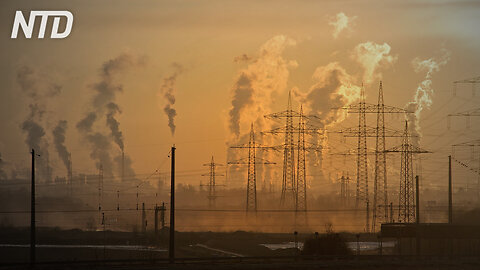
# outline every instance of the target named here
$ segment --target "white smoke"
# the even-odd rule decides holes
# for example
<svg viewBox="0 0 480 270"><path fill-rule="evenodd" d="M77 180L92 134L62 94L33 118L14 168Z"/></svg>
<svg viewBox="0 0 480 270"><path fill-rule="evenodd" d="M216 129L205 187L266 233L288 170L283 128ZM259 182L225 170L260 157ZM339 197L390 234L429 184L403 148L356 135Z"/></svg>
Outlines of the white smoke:
<svg viewBox="0 0 480 270"><path fill-rule="evenodd" d="M354 79L338 62L333 62L323 66L318 67L313 74L313 79L316 81L306 94L298 94L301 103L303 103L308 114L317 116L320 120L321 126L325 130L334 125L344 120L346 116L346 112L342 107L350 105L358 101L360 97L361 87L355 84ZM313 152L307 154L311 170L315 167L321 165L322 154L326 154L326 152ZM328 142L323 136L314 134L311 138L311 144L327 146Z"/></svg>
<svg viewBox="0 0 480 270"><path fill-rule="evenodd" d="M421 114L424 109L428 109L433 103L434 90L432 86L432 78L433 74L439 71L441 66L447 64L450 58L450 54L448 51L444 50L438 59L432 58L422 60L418 58L413 59L412 64L415 72L419 73L421 72L425 72L425 77L423 81L419 83L415 92L413 101L406 104L407 110L414 112L413 114L409 114L408 116L410 132L414 137L414 144L418 145L421 135L421 129L420 124Z"/></svg>
<svg viewBox="0 0 480 270"><path fill-rule="evenodd" d="M248 133L251 123L255 123L256 130L261 130L265 126L263 115L267 114L271 112L270 107L272 104L272 95L285 92L289 75L289 69L298 65L295 61L288 61L283 58L282 54L287 47L296 45L295 41L283 35L279 35L272 38L262 45L259 51L248 66L240 71L235 81L233 88L232 106L229 112L229 129L233 136L237 138L243 133Z"/></svg>
<svg viewBox="0 0 480 270"><path fill-rule="evenodd" d="M306 109L309 113L319 117L324 128L326 128L336 123L343 121L346 115L344 110L339 108L352 104L359 99L361 90L360 86L356 85L354 81L354 77L347 73L345 69L337 62L333 62L323 66L318 67L313 74L313 78L316 82L309 90L306 94L301 94L300 101L305 104Z"/></svg>
<svg viewBox="0 0 480 270"><path fill-rule="evenodd" d="M336 15L336 17L329 22L329 25L333 26L334 30L333 31L333 35L334 39L338 38L339 34L343 31L349 29L354 21L357 17L356 16L350 17L348 17L345 13L341 12Z"/></svg>
<svg viewBox="0 0 480 270"><path fill-rule="evenodd" d="M176 101L175 95L176 89L176 83L177 77L185 70L181 65L177 63L173 63L174 72L170 75L164 78L160 90L160 94L166 102L164 106L164 112L168 118L168 125L170 129L172 136L175 134L176 125L175 123L175 119L177 112L174 106Z"/></svg>
<svg viewBox="0 0 480 270"><path fill-rule="evenodd" d="M365 84L369 84L375 79L381 79L382 74L377 70L381 66L391 65L397 60L397 56L390 55L391 47L386 43L382 44L384 45L374 43L369 41L364 43L358 44L354 49L352 57L356 61L364 68L363 81Z"/></svg>

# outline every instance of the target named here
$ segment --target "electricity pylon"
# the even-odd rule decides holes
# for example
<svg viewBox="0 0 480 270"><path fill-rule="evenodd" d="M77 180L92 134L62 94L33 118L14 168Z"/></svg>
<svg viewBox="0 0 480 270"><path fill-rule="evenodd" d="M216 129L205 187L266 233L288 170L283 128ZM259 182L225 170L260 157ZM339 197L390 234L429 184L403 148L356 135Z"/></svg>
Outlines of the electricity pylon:
<svg viewBox="0 0 480 270"><path fill-rule="evenodd" d="M102 210L103 196L103 190L104 182L103 184L104 177L103 166L101 163L99 167L98 184L98 210L100 211Z"/></svg>
<svg viewBox="0 0 480 270"><path fill-rule="evenodd" d="M349 186L350 178L347 172L347 175L346 176L342 174L341 179L340 177L341 190L340 194L341 202L344 207L348 205L349 203L349 199L350 195L349 190Z"/></svg>
<svg viewBox="0 0 480 270"><path fill-rule="evenodd" d="M458 113L450 114L448 116L448 125L450 128L450 117L466 117L466 124L467 128L470 128L470 117L476 117L480 116L480 108L475 108L477 109L474 109Z"/></svg>
<svg viewBox="0 0 480 270"><path fill-rule="evenodd" d="M244 164L248 165L247 188L246 211L257 211L257 205L256 176L256 164L262 164L266 165L275 164L277 163L267 161L257 162L256 151L257 148L263 148L263 149L267 148L256 144L253 123L251 125L250 136L249 141L247 145L234 146L230 148L244 148L248 149L248 160L246 163L243 159L236 161L228 162L228 164Z"/></svg>
<svg viewBox="0 0 480 270"><path fill-rule="evenodd" d="M475 97L476 93L475 94L476 88L476 84L480 83L480 77L477 77L473 78L467 79L455 81L453 82L454 86L453 92L454 91L453 95L455 96L456 95L457 85L460 84L471 84L472 88L472 97Z"/></svg>
<svg viewBox="0 0 480 270"><path fill-rule="evenodd" d="M379 201L384 205L388 204L387 176L386 172L385 141L385 137L403 137L402 133L385 127L384 114L397 114L414 113L404 109L386 105L384 104L383 93L383 85L380 81L378 99L378 104L368 104L365 100L365 90L362 84L361 95L361 101L357 104L353 104L343 108L349 113L359 113L359 123L357 129L352 128L341 131L340 133L347 134L346 137L358 137L357 152L356 202L357 209L361 201L365 201L366 211L366 231L370 231L370 205L368 187L368 165L367 156L368 152L367 145L367 137L376 137L375 162L374 189L374 200L372 220L372 230L375 231L377 222L382 222L378 218L387 220L388 214L385 208L379 208ZM366 126L366 113L373 113L377 114L377 126L374 128ZM376 213L379 209L381 213Z"/></svg>
<svg viewBox="0 0 480 270"><path fill-rule="evenodd" d="M283 153L283 155L282 189L280 203L281 206L285 206L286 200L287 200L295 205L296 199L295 167L294 147L295 149L294 140L294 134L293 117L299 117L298 113L292 110L291 99L291 93L289 93L287 108L287 110L277 113L271 114L264 117L269 118L285 118L285 129L284 127L285 135Z"/></svg>
<svg viewBox="0 0 480 270"><path fill-rule="evenodd" d="M387 178L385 144L386 144L385 139L386 135L384 113L384 109L383 86L381 80L380 82L377 109L376 143L375 162L374 185L373 211L372 220L372 231L375 232L377 222L382 220L386 222L388 219L388 211L386 207L378 207L378 205L388 205ZM381 217L378 220L377 217Z"/></svg>
<svg viewBox="0 0 480 270"><path fill-rule="evenodd" d="M211 162L209 163L203 164L203 166L207 166L210 168L209 173L201 175L203 176L207 176L209 177L209 181L207 185L208 189L208 197L207 195L208 200L208 204L209 208L215 208L216 206L216 198L218 197L216 193L216 189L217 185L215 179L216 176L222 176L221 174L217 174L216 171L216 167L218 166L222 166L224 165L220 164L214 162L214 158L212 155Z"/></svg>
<svg viewBox="0 0 480 270"><path fill-rule="evenodd" d="M297 157L297 179L296 184L297 184L296 188L297 192L296 191L296 196L295 211L306 211L307 207L307 201L306 203L307 198L306 185L306 169L305 154L306 150L305 141L305 123L303 117L303 107L301 106L300 112L298 132Z"/></svg>
<svg viewBox="0 0 480 270"><path fill-rule="evenodd" d="M318 117L303 114L303 107L300 112L293 111L291 103L291 94L289 93L287 108L288 110L264 116L269 119L279 119L286 118L285 126L266 131L261 133L278 134L285 134L285 140L282 146L284 152L282 182L282 190L280 204L283 207L291 207L297 211L306 211L306 184L305 151L321 151L323 147L314 145L306 145L305 138L305 134L319 134L323 135L323 129L307 124L305 120L314 119ZM299 126L297 129L293 124L293 118L299 118ZM298 144L294 144L294 134L298 132ZM297 151L297 168L295 168L295 148Z"/></svg>
<svg viewBox="0 0 480 270"><path fill-rule="evenodd" d="M401 153L400 187L399 191L398 218L399 223L412 223L416 221L414 180L413 171L413 154L430 153L430 152L422 149L412 144L409 138L411 138L408 127L408 121L405 121L405 127L403 139L401 145L385 151L385 153Z"/></svg>
<svg viewBox="0 0 480 270"><path fill-rule="evenodd" d="M476 139L476 140L469 141L452 145L452 155L455 156L456 149L459 148L470 148L471 150L471 159L473 162L476 158L478 163L478 170L480 170L480 152L479 152L477 157L475 157L476 153L474 149L480 147L480 139ZM477 174L476 193L477 191L477 200L480 201L480 174Z"/></svg>

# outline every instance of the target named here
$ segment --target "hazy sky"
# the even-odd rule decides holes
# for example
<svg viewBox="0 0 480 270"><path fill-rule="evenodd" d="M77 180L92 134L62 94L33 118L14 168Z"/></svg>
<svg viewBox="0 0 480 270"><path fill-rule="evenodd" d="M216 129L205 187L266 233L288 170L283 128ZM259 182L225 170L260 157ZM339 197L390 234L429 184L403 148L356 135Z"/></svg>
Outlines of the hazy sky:
<svg viewBox="0 0 480 270"><path fill-rule="evenodd" d="M429 157L432 165L424 164L424 174L437 173L428 179L432 183L445 172L445 166L440 167L451 149L451 144L475 139L479 121L472 119L471 131L465 130L464 119L457 119L448 132L445 115L479 106L480 89L476 97L472 99L470 86L459 87L457 97L452 97L452 81L480 76L480 36L477 29L480 24L480 2L475 1L153 1L0 1L0 152L7 165L6 170L28 167L29 147L25 142L27 134L20 128L29 113L32 100L19 85L19 70L28 66L36 73L35 92L56 84L60 92L34 103L40 103L46 112L40 121L45 129L54 175L66 175L66 170L56 152L51 133L60 119L68 121L65 144L72 155L74 172L96 173L95 162L89 157L91 150L75 125L91 110L95 84L103 80L102 67L104 63L121 55L129 55L133 62L109 78L114 86L122 85L123 90L116 93L114 100L122 112L115 115L124 138L125 151L132 159L135 172L144 177L157 169L168 170L166 159L172 142L177 146L177 170L186 171L181 181L197 185L205 168L202 164L209 162L212 154L219 163L226 163L226 142L235 138L229 126L234 90L242 73L263 78L256 81L259 91L256 102L264 105L242 112L246 115L277 111L285 108L288 90L295 88L299 96L305 95L323 76L313 77L317 68L336 62L349 74L352 84L361 85L366 69L355 57L355 48L360 44L369 42L390 50L373 71L373 80L366 87L368 101L375 102L379 79L383 79L386 104L402 107L413 100L417 87L427 76L427 69L415 70L415 62L432 59L440 66L430 76L434 91L432 108L424 108L421 114L422 146L437 153ZM70 10L74 16L73 31L63 40L10 38L15 10ZM174 85L176 121L175 136L171 135L164 109L166 102L162 86L171 75L176 75ZM109 135L108 127L99 119L96 129L112 140L110 153L113 159L120 151ZM342 13L350 20L335 39L333 22L340 23L338 13ZM248 116L241 116L240 134L245 135L249 128ZM401 119L387 118L395 128L401 128ZM270 43L276 37L286 38L279 45ZM354 118L341 125L346 126L356 123ZM233 61L244 54L246 61ZM262 87L271 91L262 96ZM354 139L347 139L348 143L354 145ZM371 117L369 125L376 124ZM297 96L296 107L301 98ZM390 146L400 141L391 141ZM275 53L264 53L270 49Z"/></svg>

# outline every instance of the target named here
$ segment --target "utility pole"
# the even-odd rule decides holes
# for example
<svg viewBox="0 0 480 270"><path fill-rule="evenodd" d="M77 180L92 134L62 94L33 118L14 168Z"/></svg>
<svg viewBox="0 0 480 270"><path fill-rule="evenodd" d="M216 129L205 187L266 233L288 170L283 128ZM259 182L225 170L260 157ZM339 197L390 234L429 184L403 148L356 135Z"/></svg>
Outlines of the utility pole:
<svg viewBox="0 0 480 270"><path fill-rule="evenodd" d="M416 180L416 226L416 252L417 256L420 256L421 254L421 244L420 225L419 227L420 221L420 208L419 189L419 177L417 174L415 178Z"/></svg>
<svg viewBox="0 0 480 270"><path fill-rule="evenodd" d="M419 184L419 177L417 174L415 178L416 180L416 223L419 224L420 222L420 207Z"/></svg>
<svg viewBox="0 0 480 270"><path fill-rule="evenodd" d="M159 208L156 204L154 210L154 231L156 237L158 234L158 216Z"/></svg>
<svg viewBox="0 0 480 270"><path fill-rule="evenodd" d="M452 224L453 219L452 194L452 158L453 157L449 156L449 162L448 187L448 223L451 224Z"/></svg>
<svg viewBox="0 0 480 270"><path fill-rule="evenodd" d="M36 234L35 213L35 151L33 148L31 151L32 162L31 177L31 215L30 236L30 262L32 266L35 265L36 257L36 237L35 232Z"/></svg>
<svg viewBox="0 0 480 270"><path fill-rule="evenodd" d="M69 192L69 196L73 196L73 179L72 164L72 160L71 153L69 153L68 166L68 176Z"/></svg>
<svg viewBox="0 0 480 270"><path fill-rule="evenodd" d="M142 224L141 223L142 233L145 234L146 232L146 219L145 204L146 203L142 202L142 216L141 220Z"/></svg>
<svg viewBox="0 0 480 270"><path fill-rule="evenodd" d="M170 205L170 227L169 248L169 262L174 264L175 260L175 249L174 251L175 245L174 237L175 233L175 151L176 149L174 145L171 149L171 184Z"/></svg>

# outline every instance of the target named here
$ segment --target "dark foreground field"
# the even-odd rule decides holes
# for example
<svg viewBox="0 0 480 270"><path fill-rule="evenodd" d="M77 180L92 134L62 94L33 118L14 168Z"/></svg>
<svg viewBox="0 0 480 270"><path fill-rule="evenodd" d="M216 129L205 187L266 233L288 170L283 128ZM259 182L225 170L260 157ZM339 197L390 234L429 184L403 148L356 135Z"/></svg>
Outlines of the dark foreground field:
<svg viewBox="0 0 480 270"><path fill-rule="evenodd" d="M171 265L168 261L168 229L155 235L152 231L146 234L127 232L64 230L49 228L39 228L37 232L37 260L36 269L442 269L480 269L480 257L470 258L426 257L421 258L391 255L393 249L385 249L381 257L378 250L362 251L359 255L354 251L347 254L327 255L305 255L293 248L285 248L272 250L260 244L283 244L295 241L293 234L274 234L243 232L217 233L211 232L176 232L176 263ZM1 228L0 233L0 269L29 269L29 228ZM360 235L360 241L376 241L376 235ZM356 236L352 234L340 234L339 236L346 241L355 241ZM298 242L302 242L315 236L301 233L297 238Z"/></svg>

